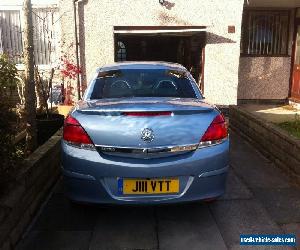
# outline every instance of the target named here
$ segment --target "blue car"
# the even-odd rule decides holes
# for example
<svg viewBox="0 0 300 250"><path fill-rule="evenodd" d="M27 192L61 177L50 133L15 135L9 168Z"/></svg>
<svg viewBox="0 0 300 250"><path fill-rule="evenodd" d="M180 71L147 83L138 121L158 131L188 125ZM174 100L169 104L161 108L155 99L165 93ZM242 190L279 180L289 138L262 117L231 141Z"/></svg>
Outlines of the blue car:
<svg viewBox="0 0 300 250"><path fill-rule="evenodd" d="M72 201L85 203L130 204L155 204L184 202L215 199L224 193L229 161L229 141L226 123L223 116L216 107L205 102L192 76L183 66L174 63L156 62L124 62L98 68L94 78L90 83L82 101L78 102L65 120L63 132L62 149L62 167L66 195Z"/></svg>

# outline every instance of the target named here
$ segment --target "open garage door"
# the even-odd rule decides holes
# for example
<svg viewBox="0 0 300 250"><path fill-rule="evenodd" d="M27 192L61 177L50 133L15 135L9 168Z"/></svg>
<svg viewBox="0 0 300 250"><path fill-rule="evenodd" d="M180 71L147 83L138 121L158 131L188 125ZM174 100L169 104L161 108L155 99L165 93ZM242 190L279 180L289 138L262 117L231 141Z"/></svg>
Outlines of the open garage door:
<svg viewBox="0 0 300 250"><path fill-rule="evenodd" d="M115 61L163 61L179 63L185 66L190 71L202 90L203 91L204 48L206 43L206 36L205 27L180 27L176 26L172 27L122 27L115 27L114 33L115 35Z"/></svg>

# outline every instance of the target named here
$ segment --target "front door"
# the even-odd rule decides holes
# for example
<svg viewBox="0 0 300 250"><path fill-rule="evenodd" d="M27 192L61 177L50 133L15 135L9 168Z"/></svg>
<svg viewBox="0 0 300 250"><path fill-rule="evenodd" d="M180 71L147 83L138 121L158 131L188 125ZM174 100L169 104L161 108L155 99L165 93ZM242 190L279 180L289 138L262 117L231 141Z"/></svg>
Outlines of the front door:
<svg viewBox="0 0 300 250"><path fill-rule="evenodd" d="M296 23L296 27L295 46L294 63L293 68L292 83L291 90L291 98L294 99L300 100L300 20L298 19L297 19Z"/></svg>

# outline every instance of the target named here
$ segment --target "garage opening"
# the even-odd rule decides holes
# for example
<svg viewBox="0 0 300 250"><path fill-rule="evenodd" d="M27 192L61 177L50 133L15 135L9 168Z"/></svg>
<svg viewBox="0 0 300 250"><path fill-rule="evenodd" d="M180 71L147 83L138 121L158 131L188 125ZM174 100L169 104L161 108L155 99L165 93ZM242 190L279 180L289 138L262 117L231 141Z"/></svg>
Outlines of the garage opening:
<svg viewBox="0 0 300 250"><path fill-rule="evenodd" d="M146 27L126 27L120 26L122 27L115 27L114 33L115 39L115 61L162 61L179 63L186 67L190 71L203 92L203 82L204 78L203 74L204 70L204 50L206 42L206 36L205 27L182 27L178 26L170 28L171 27Z"/></svg>

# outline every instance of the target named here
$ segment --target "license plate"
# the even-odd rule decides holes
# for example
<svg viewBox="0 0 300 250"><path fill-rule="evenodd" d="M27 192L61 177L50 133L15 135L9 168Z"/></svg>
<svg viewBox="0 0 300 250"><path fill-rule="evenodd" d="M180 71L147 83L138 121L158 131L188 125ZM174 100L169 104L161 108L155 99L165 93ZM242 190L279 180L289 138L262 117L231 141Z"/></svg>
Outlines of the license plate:
<svg viewBox="0 0 300 250"><path fill-rule="evenodd" d="M127 179L119 178L118 181L118 190L120 194L145 194L143 195L152 194L175 194L179 192L179 179L177 178L172 178L150 179Z"/></svg>

